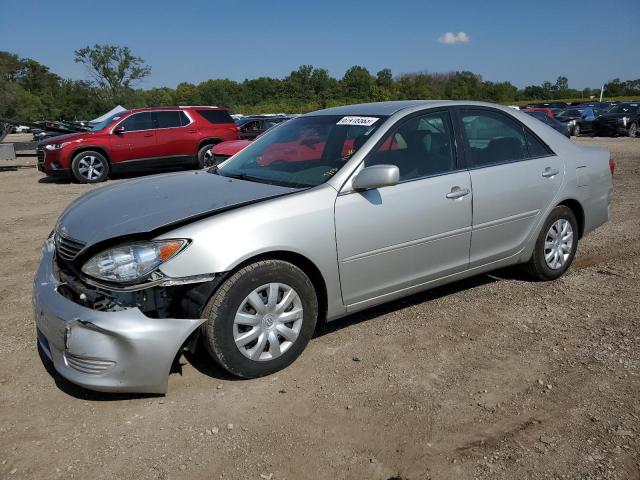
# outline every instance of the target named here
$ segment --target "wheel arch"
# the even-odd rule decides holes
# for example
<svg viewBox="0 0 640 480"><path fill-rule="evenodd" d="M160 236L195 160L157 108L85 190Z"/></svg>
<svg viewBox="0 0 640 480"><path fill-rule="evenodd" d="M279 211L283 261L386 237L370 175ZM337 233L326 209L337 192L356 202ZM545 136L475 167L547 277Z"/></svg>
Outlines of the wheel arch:
<svg viewBox="0 0 640 480"><path fill-rule="evenodd" d="M264 252L247 258L222 275L211 282L208 282L208 287L202 287L197 303L202 309L224 281L239 270L250 264L265 260L280 260L290 263L299 268L307 275L312 283L317 296L318 304L318 322L323 324L326 320L328 308L328 298L326 282L320 270L315 263L303 255L295 252L284 250ZM191 311L192 316L195 312Z"/></svg>
<svg viewBox="0 0 640 480"><path fill-rule="evenodd" d="M196 155L202 147L208 144L212 144L214 145L223 141L223 139L218 137L206 137L208 138L201 139L198 143L198 144L196 151Z"/></svg>
<svg viewBox="0 0 640 480"><path fill-rule="evenodd" d="M87 151L95 151L103 155L106 159L111 169L111 160L109 155L107 151L103 147L97 146L81 146L72 152L69 158L69 167L70 169L74 158L80 153Z"/></svg>
<svg viewBox="0 0 640 480"><path fill-rule="evenodd" d="M565 206L572 210L576 218L578 225L578 238L582 238L584 233L585 221L585 217L584 210L580 202L574 199L566 199L562 201L556 206Z"/></svg>

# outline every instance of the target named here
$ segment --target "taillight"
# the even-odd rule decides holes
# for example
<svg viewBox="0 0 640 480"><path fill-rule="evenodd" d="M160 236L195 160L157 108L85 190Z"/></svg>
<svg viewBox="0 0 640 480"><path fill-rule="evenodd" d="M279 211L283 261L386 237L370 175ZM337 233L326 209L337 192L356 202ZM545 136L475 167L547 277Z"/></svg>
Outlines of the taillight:
<svg viewBox="0 0 640 480"><path fill-rule="evenodd" d="M613 159L611 157L609 160L609 166L611 174L612 176L614 173L615 167L615 163Z"/></svg>

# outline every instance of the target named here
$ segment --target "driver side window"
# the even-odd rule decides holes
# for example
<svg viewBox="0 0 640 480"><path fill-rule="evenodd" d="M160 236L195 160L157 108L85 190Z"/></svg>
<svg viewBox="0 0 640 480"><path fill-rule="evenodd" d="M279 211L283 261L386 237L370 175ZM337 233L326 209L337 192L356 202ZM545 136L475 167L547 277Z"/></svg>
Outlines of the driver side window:
<svg viewBox="0 0 640 480"><path fill-rule="evenodd" d="M125 131L134 131L149 130L154 128L153 125L151 112L141 112L130 116L123 121L120 125L125 128Z"/></svg>
<svg viewBox="0 0 640 480"><path fill-rule="evenodd" d="M448 112L438 112L411 118L403 123L389 134L377 150L365 160L365 166L385 164L398 166L400 173L400 181L443 174L455 170L455 158L453 146L451 121Z"/></svg>

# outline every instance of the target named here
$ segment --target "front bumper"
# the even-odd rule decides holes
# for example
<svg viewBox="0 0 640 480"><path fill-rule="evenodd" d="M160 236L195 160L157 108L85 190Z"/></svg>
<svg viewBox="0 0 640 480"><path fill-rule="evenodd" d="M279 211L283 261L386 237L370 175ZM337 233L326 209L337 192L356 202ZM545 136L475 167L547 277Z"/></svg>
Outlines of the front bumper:
<svg viewBox="0 0 640 480"><path fill-rule="evenodd" d="M146 317L138 308L109 312L93 310L77 304L57 292L61 284L56 274L54 263L55 256L53 242L48 239L43 248L43 258L34 281L33 301L39 345L61 375L73 383L92 390L103 391L149 393L166 393L169 371L177 353L187 339L206 319L171 319Z"/></svg>

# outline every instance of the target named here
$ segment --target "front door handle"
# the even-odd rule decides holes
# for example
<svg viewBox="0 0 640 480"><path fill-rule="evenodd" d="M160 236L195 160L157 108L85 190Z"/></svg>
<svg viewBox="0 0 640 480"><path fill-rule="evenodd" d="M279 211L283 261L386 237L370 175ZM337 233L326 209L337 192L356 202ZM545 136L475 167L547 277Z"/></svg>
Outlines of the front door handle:
<svg viewBox="0 0 640 480"><path fill-rule="evenodd" d="M144 134L144 137L151 137L155 134L151 133L146 133L148 134Z"/></svg>
<svg viewBox="0 0 640 480"><path fill-rule="evenodd" d="M552 167L548 167L543 171L542 176L546 178L550 178L553 177L559 173L559 170L555 169L550 168Z"/></svg>
<svg viewBox="0 0 640 480"><path fill-rule="evenodd" d="M458 199L463 197L469 194L470 193L470 189L466 188L463 189L458 186L454 186L448 194L446 194L446 198L451 199Z"/></svg>

